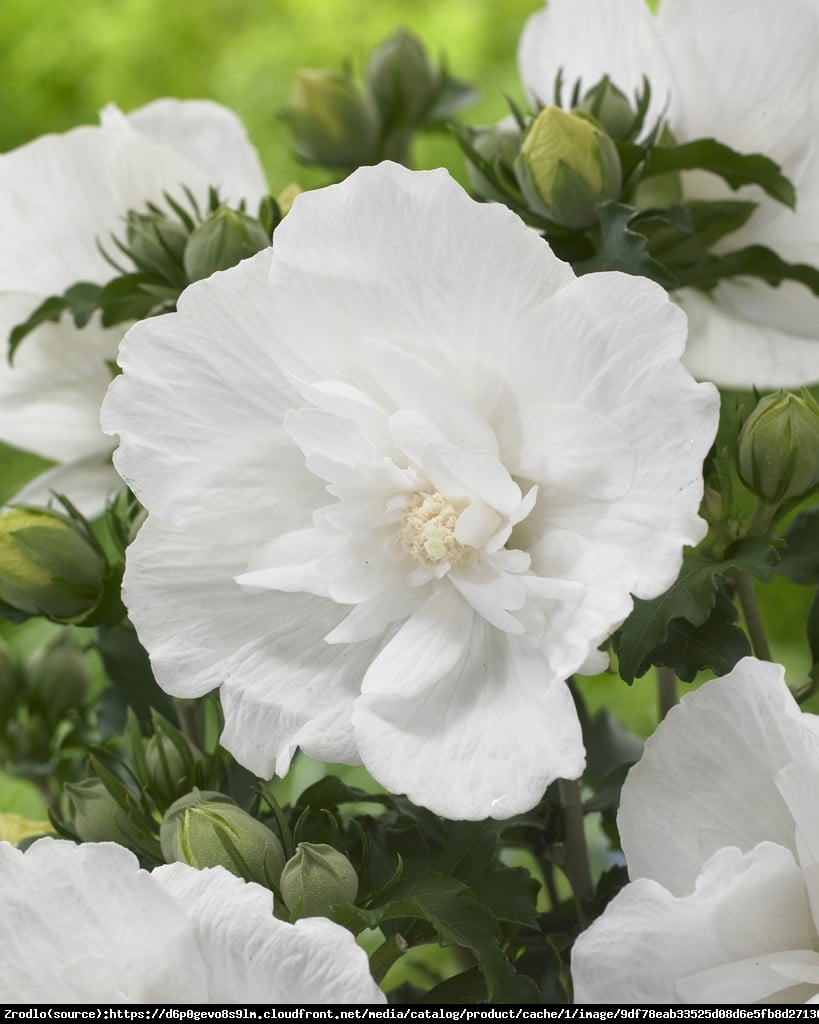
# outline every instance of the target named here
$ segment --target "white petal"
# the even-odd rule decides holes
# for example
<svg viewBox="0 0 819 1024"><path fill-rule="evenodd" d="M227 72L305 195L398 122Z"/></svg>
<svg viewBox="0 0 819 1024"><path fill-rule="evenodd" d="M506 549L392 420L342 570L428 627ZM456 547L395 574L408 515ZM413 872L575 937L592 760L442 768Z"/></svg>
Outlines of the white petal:
<svg viewBox="0 0 819 1024"><path fill-rule="evenodd" d="M122 487L122 482L112 466L110 452L104 453L54 467L28 482L8 503L28 504L61 508L54 495L65 495L83 515L93 518L102 513L108 500Z"/></svg>
<svg viewBox="0 0 819 1024"><path fill-rule="evenodd" d="M236 577L236 582L243 586L292 592L305 592L321 597L328 597L328 580L319 570L320 560L326 546L326 540L316 529L305 529L285 533L265 546L252 557L247 571Z"/></svg>
<svg viewBox="0 0 819 1024"><path fill-rule="evenodd" d="M744 1003L766 998L790 987L788 980L771 968L767 960L787 959L791 950L810 950L812 943L811 921L802 877L790 851L771 843L762 843L746 854L732 847L721 849L705 864L692 893L677 898L655 882L643 878L628 885L609 905L603 915L577 941L572 952L572 973L577 1003ZM710 975L697 977L712 968Z"/></svg>
<svg viewBox="0 0 819 1024"><path fill-rule="evenodd" d="M453 819L505 818L532 808L555 777L576 778L584 768L584 753L578 720L570 693L562 681L549 680L544 661L530 643L504 635L473 614L471 628L460 643L461 657L453 663L454 639L444 648L440 631L418 642L418 621L410 620L370 669L352 717L361 758L372 775L391 792L404 792L413 801Z"/></svg>
<svg viewBox="0 0 819 1024"><path fill-rule="evenodd" d="M458 386L484 416L498 396L497 364L518 333L510 310L526 311L537 297L549 296L575 278L569 267L555 258L546 244L506 208L498 204L475 204L444 170L412 173L397 165L386 163L359 169L339 185L301 194L275 234L276 258L271 280L280 298L275 329L288 348L288 370L308 380L341 378L367 391L368 369L365 340L376 338L422 360ZM351 245L351 235L367 237L367 244Z"/></svg>
<svg viewBox="0 0 819 1024"><path fill-rule="evenodd" d="M802 332L754 320L733 311L731 305L721 304L689 289L680 294L681 303L690 319L690 338L684 360L691 372L700 379L711 380L725 387L748 388L789 388L819 381L819 343L806 329ZM812 317L817 320L818 312L815 308ZM728 292L740 289L734 284ZM817 300L808 300L811 306L815 306ZM729 289L721 288L718 295Z"/></svg>
<svg viewBox="0 0 819 1024"><path fill-rule="evenodd" d="M387 1001L370 976L367 958L347 930L323 918L310 919L291 925L272 916L272 894L261 886L243 881L220 867L198 871L179 863L154 869L151 877L184 908L196 929L196 938L208 970L210 1003L382 1003Z"/></svg>
<svg viewBox="0 0 819 1024"><path fill-rule="evenodd" d="M652 877L676 894L689 891L704 861L721 847L731 845L746 851L766 839L796 851L794 819L776 785L774 775L792 761L807 758L819 763L819 739L803 724L801 712L786 687L782 667L746 657L730 673L685 696L647 742L642 759L631 772L623 788L618 823L631 877Z"/></svg>
<svg viewBox="0 0 819 1024"><path fill-rule="evenodd" d="M339 648L325 643L323 637L340 622L345 609L311 595L245 591L234 581L248 558L241 537L218 544L188 528L176 530L149 517L128 552L124 599L141 640L149 651L156 678L164 690L178 696L198 696L221 685L226 722L223 743L244 766L265 778L285 772L293 753L300 744L310 755L330 761L356 761L350 723L350 708L366 669L378 647L378 641Z"/></svg>
<svg viewBox="0 0 819 1024"><path fill-rule="evenodd" d="M1 292L0 297L0 440L56 461L73 461L111 449L99 426L99 408L111 379L111 371L107 363L114 360L122 329L103 330L95 321L78 331L67 317L56 323L45 323L25 338L18 347L12 365L6 358L5 340L12 327L25 320L42 298L31 293Z"/></svg>
<svg viewBox="0 0 819 1024"><path fill-rule="evenodd" d="M4 968L0 975L0 998L5 1002L200 1002L207 993L208 976L197 946L193 927L181 907L139 866L134 854L112 843L75 845L65 841L41 839L24 854L5 843L0 843L0 943L4 951Z"/></svg>
<svg viewBox="0 0 819 1024"><path fill-rule="evenodd" d="M146 507L176 522L210 522L219 535L227 528L256 531L265 542L288 529L308 525L313 511L327 502L323 484L304 469L304 459L282 429L282 420L296 395L271 358L269 335L276 311L267 284L271 251L267 250L235 267L188 288L178 302L179 313L149 319L133 327L122 343L119 362L125 372L112 383L102 410L103 429L120 435L120 445L113 462Z"/></svg>
<svg viewBox="0 0 819 1024"><path fill-rule="evenodd" d="M526 601L526 588L520 576L496 569L489 564L479 562L476 566L460 565L454 566L448 577L451 583L471 606L488 622L500 629L510 633L520 635L526 630L521 622L508 612L520 610Z"/></svg>
<svg viewBox="0 0 819 1024"><path fill-rule="evenodd" d="M774 8L764 0L723 0L719 7L719 32L703 32L703 25L716 16L712 0L662 0L656 25L674 67L678 115L672 121L678 139L714 138L745 153L762 153L782 164L786 174L792 175L814 143L814 132L809 126L816 124L819 79L815 57L819 42L819 26L814 5L796 0L783 0ZM708 75L708 89L703 88L704 68Z"/></svg>
<svg viewBox="0 0 819 1024"><path fill-rule="evenodd" d="M584 93L607 75L615 85L631 99L642 87L642 75L648 76L652 89L652 100L647 117L647 124L652 125L669 104L672 115L676 110L676 89L665 49L645 0L550 0L547 7L531 16L526 24L519 47L518 60L522 80L528 92L546 105L555 102L554 87L558 71L563 70L563 102L568 103L575 81L582 79Z"/></svg>
<svg viewBox="0 0 819 1024"><path fill-rule="evenodd" d="M256 204L269 192L257 150L250 142L243 124L232 110L208 100L193 100L159 99L127 114L127 122L141 134L187 158L212 185L219 188L221 198L237 204L242 198L248 201L250 214L256 212ZM104 110L101 120L105 124Z"/></svg>

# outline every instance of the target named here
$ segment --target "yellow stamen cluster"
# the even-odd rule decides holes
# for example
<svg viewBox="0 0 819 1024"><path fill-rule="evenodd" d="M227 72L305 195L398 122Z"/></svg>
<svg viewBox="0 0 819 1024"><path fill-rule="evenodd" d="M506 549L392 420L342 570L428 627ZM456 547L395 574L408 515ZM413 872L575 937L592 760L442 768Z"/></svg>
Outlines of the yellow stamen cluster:
<svg viewBox="0 0 819 1024"><path fill-rule="evenodd" d="M440 563L444 561L455 563L471 548L460 543L455 537L455 529L460 511L437 491L431 494L420 492L414 494L407 505L402 519L399 536L404 547L418 562L424 565Z"/></svg>

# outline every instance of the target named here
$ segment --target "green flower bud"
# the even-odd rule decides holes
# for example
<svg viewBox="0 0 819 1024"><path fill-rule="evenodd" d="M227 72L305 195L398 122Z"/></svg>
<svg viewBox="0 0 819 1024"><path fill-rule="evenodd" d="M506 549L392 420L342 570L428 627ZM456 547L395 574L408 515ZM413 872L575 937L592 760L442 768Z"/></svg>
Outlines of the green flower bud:
<svg viewBox="0 0 819 1024"><path fill-rule="evenodd" d="M289 105L282 113L283 119L289 124L297 154L305 162L327 167L349 169L372 163L376 156L379 134L378 113L372 100L349 75L320 70L302 69L296 76Z"/></svg>
<svg viewBox="0 0 819 1024"><path fill-rule="evenodd" d="M575 109L579 113L584 113L593 117L609 136L620 141L627 138L635 121L636 113L628 99L606 76L584 95L582 100Z"/></svg>
<svg viewBox="0 0 819 1024"><path fill-rule="evenodd" d="M208 277L215 272L233 267L243 260L270 246L271 239L257 220L242 212L221 207L195 228L189 237L184 252L184 269L190 282Z"/></svg>
<svg viewBox="0 0 819 1024"><path fill-rule="evenodd" d="M112 841L131 849L142 850L145 846L146 838L142 830L130 820L125 810L113 797L98 778L89 778L76 783L66 784L63 788L66 812L65 823L83 842L97 842Z"/></svg>
<svg viewBox="0 0 819 1024"><path fill-rule="evenodd" d="M180 861L197 868L221 866L248 881L254 881L269 888L278 884L284 862L284 853L280 841L271 830L220 793L194 790L175 802L167 811L160 827L160 839L163 855L168 862Z"/></svg>
<svg viewBox="0 0 819 1024"><path fill-rule="evenodd" d="M523 136L514 119L508 119L508 123L504 122L494 127L472 130L469 136L469 141L479 155L494 167L502 163L512 166L520 150ZM508 196L494 185L471 161L467 161L467 175L471 186L476 193L485 199L505 203Z"/></svg>
<svg viewBox="0 0 819 1024"><path fill-rule="evenodd" d="M80 707L87 697L91 682L91 673L87 658L66 630L32 658L27 667L30 699L33 706L50 721L57 721L69 709Z"/></svg>
<svg viewBox="0 0 819 1024"><path fill-rule="evenodd" d="M158 273L165 278L175 279L182 269L184 252L189 236L189 232L182 223L174 218L152 213L145 214L130 210L126 219L126 234L128 247L133 253L139 266Z"/></svg>
<svg viewBox="0 0 819 1024"><path fill-rule="evenodd" d="M799 500L819 487L819 405L804 388L800 396L783 391L763 397L745 422L739 435L738 456L740 475L750 490L772 506Z"/></svg>
<svg viewBox="0 0 819 1024"><path fill-rule="evenodd" d="M78 526L71 519L56 512L29 508L18 508L0 515L0 601L29 616L42 615L61 623L80 619L94 608L102 593L107 568L104 559Z"/></svg>
<svg viewBox="0 0 819 1024"><path fill-rule="evenodd" d="M366 73L369 87L385 122L399 122L417 124L434 104L441 86L441 73L430 61L425 47L414 34L403 28L397 30L374 50L369 60Z"/></svg>
<svg viewBox="0 0 819 1024"><path fill-rule="evenodd" d="M279 887L283 900L290 911L292 920L305 917L327 916L332 905L354 902L358 891L358 878L348 858L336 849L326 844L301 843L282 871Z"/></svg>
<svg viewBox="0 0 819 1024"><path fill-rule="evenodd" d="M145 749L145 757L148 785L151 792L163 806L167 806L184 794L188 794L195 782L195 767L197 762L201 761L201 753L189 743L190 752L188 757L184 756L175 742L165 733L158 729L148 742Z"/></svg>
<svg viewBox="0 0 819 1024"><path fill-rule="evenodd" d="M611 138L586 117L567 112L555 106L548 106L541 111L527 130L519 155L515 162L515 173L525 198L532 208L558 224L571 229L582 229L590 226L596 222L595 204L619 197L622 185L622 171L616 148Z"/></svg>

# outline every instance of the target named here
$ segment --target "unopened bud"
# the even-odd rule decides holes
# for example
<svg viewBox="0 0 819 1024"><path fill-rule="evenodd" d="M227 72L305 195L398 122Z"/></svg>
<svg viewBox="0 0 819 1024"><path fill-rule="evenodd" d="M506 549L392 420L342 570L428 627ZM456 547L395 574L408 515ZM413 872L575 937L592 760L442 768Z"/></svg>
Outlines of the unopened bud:
<svg viewBox="0 0 819 1024"><path fill-rule="evenodd" d="M440 71L430 62L426 49L418 38L406 29L399 29L373 50L366 71L369 86L385 122L419 123L434 103L441 85Z"/></svg>
<svg viewBox="0 0 819 1024"><path fill-rule="evenodd" d="M494 168L498 168L502 163L511 168L520 150L522 139L522 133L513 118L509 118L496 126L483 129L473 129L469 135L469 141L479 155ZM482 198L499 202L505 202L507 198L504 192L497 188L475 164L467 160L467 175L471 186Z"/></svg>
<svg viewBox="0 0 819 1024"><path fill-rule="evenodd" d="M145 214L130 210L126 219L126 234L128 247L133 253L139 265L159 273L163 277L172 279L177 276L183 265L183 257L189 234L184 225L176 219L153 213Z"/></svg>
<svg viewBox="0 0 819 1024"><path fill-rule="evenodd" d="M269 888L278 884L284 862L284 853L280 841L273 832L222 794L195 789L177 801L167 810L160 828L160 838L163 855L168 862L180 861L197 868L221 866L247 881L256 882Z"/></svg>
<svg viewBox="0 0 819 1024"><path fill-rule="evenodd" d="M588 91L576 108L577 112L591 115L600 125L608 135L617 140L622 140L628 137L636 119L636 113L625 94L612 83L607 75L596 85Z"/></svg>
<svg viewBox="0 0 819 1024"><path fill-rule="evenodd" d="M145 761L150 791L164 807L171 804L181 796L190 792L196 780L196 765L201 759L201 753L190 744L186 757L170 736L159 728L147 743L145 750Z"/></svg>
<svg viewBox="0 0 819 1024"><path fill-rule="evenodd" d="M533 209L561 226L578 230L591 226L596 220L596 204L619 196L622 184L622 171L616 148L611 138L586 117L567 112L555 106L548 106L540 112L530 126L524 138L519 156L515 162L515 173L525 198Z"/></svg>
<svg viewBox="0 0 819 1024"><path fill-rule="evenodd" d="M69 709L80 707L87 697L91 682L91 671L87 659L68 631L64 631L53 641L34 656L27 666L30 698L33 706L37 709L50 721L55 722Z"/></svg>
<svg viewBox="0 0 819 1024"><path fill-rule="evenodd" d="M80 619L94 608L101 596L107 567L101 554L92 544L77 524L67 517L55 512L29 508L18 508L0 515L0 600L29 616L40 615L61 622Z"/></svg>
<svg viewBox="0 0 819 1024"><path fill-rule="evenodd" d="M743 425L738 442L739 471L744 482L750 490L769 504L778 505L804 497L819 487L819 405L804 388L800 396L783 391L763 397Z"/></svg>
<svg viewBox="0 0 819 1024"><path fill-rule="evenodd" d="M314 69L303 69L296 75L289 105L281 114L290 127L297 155L305 162L327 167L348 169L372 163L376 156L379 131L378 114L371 98L349 75Z"/></svg>
<svg viewBox="0 0 819 1024"><path fill-rule="evenodd" d="M354 902L358 891L358 877L348 858L338 850L326 844L301 843L282 871L279 887L283 899L291 914L291 919L329 915L332 905Z"/></svg>
<svg viewBox="0 0 819 1024"><path fill-rule="evenodd" d="M114 798L98 778L89 778L63 786L66 811L65 820L69 828L84 842L98 842L111 841L127 847L141 849L146 839L139 827L130 820L126 811Z"/></svg>
<svg viewBox="0 0 819 1024"><path fill-rule="evenodd" d="M254 255L271 244L271 240L260 223L255 219L242 212L221 207L195 228L189 237L184 252L184 268L190 283L207 277L215 272L235 266L242 260Z"/></svg>

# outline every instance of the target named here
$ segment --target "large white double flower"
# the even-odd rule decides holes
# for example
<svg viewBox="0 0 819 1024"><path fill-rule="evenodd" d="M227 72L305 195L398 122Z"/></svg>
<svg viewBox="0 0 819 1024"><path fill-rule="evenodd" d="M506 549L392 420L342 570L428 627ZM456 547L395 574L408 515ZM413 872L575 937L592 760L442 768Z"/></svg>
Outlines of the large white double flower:
<svg viewBox="0 0 819 1024"><path fill-rule="evenodd" d="M211 185L231 201L248 200L252 208L267 191L258 157L236 115L209 101L158 100L126 116L112 106L103 111L101 125L80 127L62 135L47 135L0 157L0 397L0 440L58 463L57 467L37 479L20 496L21 500L46 501L51 489L64 493L91 515L101 510L107 493L119 482L110 464L111 444L99 428L99 411L124 327L103 329L96 319L78 331L66 314L58 323L44 323L22 342L10 366L5 345L10 331L47 298L82 280L103 284L116 274L99 252L97 241L116 252L109 235L124 236L124 216L130 208L142 212L148 199L163 204L163 190L185 203L184 185L203 203Z"/></svg>
<svg viewBox="0 0 819 1024"><path fill-rule="evenodd" d="M505 817L533 806L552 779L580 775L585 755L566 676L606 661L595 649L630 612L633 593L647 598L666 589L679 571L682 545L700 540L701 463L715 430L717 397L712 385L697 385L678 360L685 342L685 317L653 283L616 273L577 278L515 215L501 206L475 204L445 171L412 173L392 163L359 170L342 184L301 196L274 235L274 248L186 290L175 314L140 323L129 332L120 351L121 374L103 406L103 426L122 438L114 463L151 513L129 555L124 598L162 686L174 695L196 696L222 684L226 748L261 777L285 772L297 746L320 760L363 763L385 787L454 818Z"/></svg>
<svg viewBox="0 0 819 1024"><path fill-rule="evenodd" d="M613 900L602 917L577 941L571 958L577 1002L741 1003L819 1001L819 814L819 717L802 713L788 691L782 667L746 657L730 674L685 697L647 742L642 759L630 773L623 790L618 822L632 882Z"/></svg>
<svg viewBox="0 0 819 1024"><path fill-rule="evenodd" d="M797 187L797 212L791 212L755 190L745 190L761 205L744 228L721 243L725 249L754 244L765 244L789 261L819 264L819 153L815 152L819 125L819 8L810 0L784 0L774 5L765 0L662 0L655 18L643 0L550 0L546 9L529 18L518 49L521 75L528 92L545 103L553 102L556 75L561 67L568 90L578 78L588 89L606 75L630 97L640 89L643 74L649 78L654 93L649 120L666 113L679 143L710 136L743 152L761 152L776 160ZM720 283L711 298L687 288L677 296L689 315L690 329L686 363L696 375L730 386L788 386L819 381L819 300L802 285L787 282L776 290L754 279ZM729 192L712 175L687 176L684 189L688 197L711 198Z"/></svg>
<svg viewBox="0 0 819 1024"><path fill-rule="evenodd" d="M80 845L48 838L35 842L26 853L0 841L0 945L3 950L3 968L0 972L0 999L5 1003L378 1003L386 1000L369 973L367 959L348 931L324 918L309 918L292 925L273 917L271 892L254 883L247 883L219 867L199 871L179 863L143 871L132 853L112 843Z"/></svg>

